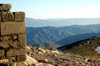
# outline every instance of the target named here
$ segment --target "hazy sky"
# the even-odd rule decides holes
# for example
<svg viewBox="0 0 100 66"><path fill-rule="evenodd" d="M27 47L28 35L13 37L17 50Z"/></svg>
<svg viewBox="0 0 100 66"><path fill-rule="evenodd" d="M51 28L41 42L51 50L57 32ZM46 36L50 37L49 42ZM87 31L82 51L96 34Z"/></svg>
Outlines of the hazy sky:
<svg viewBox="0 0 100 66"><path fill-rule="evenodd" d="M24 11L26 13L26 17L28 17L37 19L41 19L56 18L100 18L100 0L0 0L1 3L8 3L12 4L12 9L10 10L14 12L17 11Z"/></svg>

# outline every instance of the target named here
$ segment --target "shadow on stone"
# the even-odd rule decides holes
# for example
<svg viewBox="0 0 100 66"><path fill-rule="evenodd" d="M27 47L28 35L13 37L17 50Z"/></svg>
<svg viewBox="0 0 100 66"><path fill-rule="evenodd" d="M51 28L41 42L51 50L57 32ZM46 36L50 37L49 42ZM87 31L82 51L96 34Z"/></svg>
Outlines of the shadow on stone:
<svg viewBox="0 0 100 66"><path fill-rule="evenodd" d="M0 66L9 66L6 64L0 64Z"/></svg>

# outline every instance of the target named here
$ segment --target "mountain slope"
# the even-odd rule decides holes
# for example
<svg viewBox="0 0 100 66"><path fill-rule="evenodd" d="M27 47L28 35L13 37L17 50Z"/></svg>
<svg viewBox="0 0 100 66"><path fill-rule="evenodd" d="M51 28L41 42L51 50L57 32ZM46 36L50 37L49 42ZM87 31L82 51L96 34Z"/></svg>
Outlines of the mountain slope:
<svg viewBox="0 0 100 66"><path fill-rule="evenodd" d="M76 42L77 41L83 40L89 38L93 37L94 36L100 36L100 33L89 33L85 34L82 34L70 36L62 39L54 43L56 43L60 45L65 45Z"/></svg>
<svg viewBox="0 0 100 66"><path fill-rule="evenodd" d="M75 25L69 26L59 27L60 29L67 30L67 31L72 33L75 34L79 34L92 33L96 33L100 32L100 24L96 24L92 25Z"/></svg>
<svg viewBox="0 0 100 66"><path fill-rule="evenodd" d="M95 50L99 45L100 47L100 36L96 36L88 39L83 40L73 43L57 48L61 50L62 49L64 53L69 52L70 53L84 55L93 56L97 55L95 51Z"/></svg>
<svg viewBox="0 0 100 66"><path fill-rule="evenodd" d="M26 27L27 43L29 45L33 45L42 43L46 43L47 41L47 43L51 42L55 42L63 38L73 35L73 34L65 30L59 29L55 27Z"/></svg>

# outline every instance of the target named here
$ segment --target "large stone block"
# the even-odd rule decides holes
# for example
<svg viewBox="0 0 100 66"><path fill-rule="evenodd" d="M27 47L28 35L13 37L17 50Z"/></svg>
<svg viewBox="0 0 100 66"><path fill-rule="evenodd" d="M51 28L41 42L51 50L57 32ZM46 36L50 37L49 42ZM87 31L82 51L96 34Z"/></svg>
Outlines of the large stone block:
<svg viewBox="0 0 100 66"><path fill-rule="evenodd" d="M24 48L20 48L22 49L9 49L6 53L7 58L8 57L21 55L25 55L26 53L26 49Z"/></svg>
<svg viewBox="0 0 100 66"><path fill-rule="evenodd" d="M20 44L21 47L25 47L26 45L26 34L19 34L18 36L18 40Z"/></svg>
<svg viewBox="0 0 100 66"><path fill-rule="evenodd" d="M0 4L0 11L9 11L11 8L12 7L11 4Z"/></svg>
<svg viewBox="0 0 100 66"><path fill-rule="evenodd" d="M4 35L15 34L26 33L25 22L1 22L0 25L1 26L0 31L0 35Z"/></svg>
<svg viewBox="0 0 100 66"><path fill-rule="evenodd" d="M3 57L5 53L4 50L0 50L0 57Z"/></svg>
<svg viewBox="0 0 100 66"><path fill-rule="evenodd" d="M9 11L5 12L3 10L2 14L2 18L1 21L4 22L8 22L11 21L9 22L14 21L14 17L13 13Z"/></svg>
<svg viewBox="0 0 100 66"><path fill-rule="evenodd" d="M25 21L25 13L23 12L14 12L15 20L17 22L21 22Z"/></svg>

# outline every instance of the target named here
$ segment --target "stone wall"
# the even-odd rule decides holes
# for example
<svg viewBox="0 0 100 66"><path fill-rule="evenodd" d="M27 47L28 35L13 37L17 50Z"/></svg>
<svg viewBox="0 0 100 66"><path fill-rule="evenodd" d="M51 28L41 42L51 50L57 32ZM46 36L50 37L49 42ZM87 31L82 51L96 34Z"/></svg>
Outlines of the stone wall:
<svg viewBox="0 0 100 66"><path fill-rule="evenodd" d="M10 10L12 6L10 5L12 4L0 4L0 66L26 66L24 62L26 59L26 48L25 50L26 44L26 36L25 21L25 13L23 12L11 12Z"/></svg>

